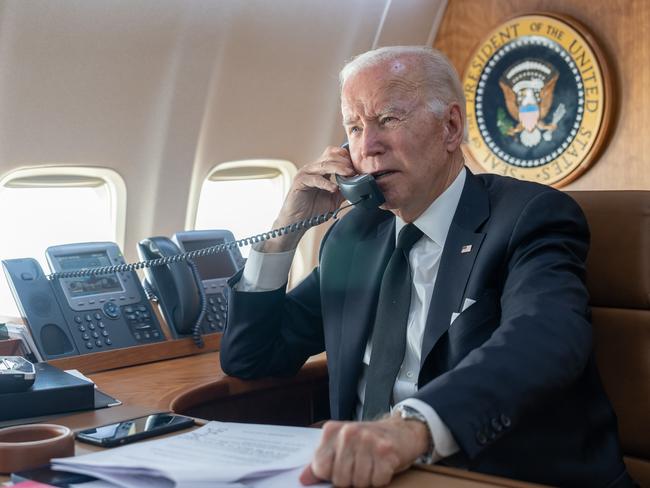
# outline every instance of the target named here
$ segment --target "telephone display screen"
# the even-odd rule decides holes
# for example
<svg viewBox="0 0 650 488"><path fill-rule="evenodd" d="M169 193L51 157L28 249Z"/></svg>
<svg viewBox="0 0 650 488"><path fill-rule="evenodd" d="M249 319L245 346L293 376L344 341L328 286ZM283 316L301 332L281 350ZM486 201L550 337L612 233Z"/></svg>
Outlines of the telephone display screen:
<svg viewBox="0 0 650 488"><path fill-rule="evenodd" d="M219 278L229 278L237 272L236 266L228 252L222 252L213 255L194 258L193 260L197 267L202 280L207 280ZM189 240L181 243L186 251L192 251L222 244L225 242L224 239L206 239L202 240Z"/></svg>
<svg viewBox="0 0 650 488"><path fill-rule="evenodd" d="M116 292L122 292L123 288L116 274L110 274L66 279L66 284L71 297L81 297L105 293ZM62 271L72 271L87 268L103 267L112 265L107 253L104 251L81 253L66 255L60 255L55 258L57 260Z"/></svg>

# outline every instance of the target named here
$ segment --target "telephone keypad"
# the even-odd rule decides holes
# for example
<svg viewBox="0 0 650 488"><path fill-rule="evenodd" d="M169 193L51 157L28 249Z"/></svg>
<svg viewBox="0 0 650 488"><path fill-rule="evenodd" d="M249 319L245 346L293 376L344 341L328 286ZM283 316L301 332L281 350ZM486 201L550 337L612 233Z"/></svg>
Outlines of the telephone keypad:
<svg viewBox="0 0 650 488"><path fill-rule="evenodd" d="M203 330L208 333L215 332L219 332L223 331L227 315L226 301L222 292L218 292L216 293L211 293L207 298L207 304L208 304L205 317L202 326Z"/></svg>
<svg viewBox="0 0 650 488"><path fill-rule="evenodd" d="M125 306L124 309L125 316L136 340L141 341L158 340L161 336L160 331L154 326L151 320L151 315L146 307L142 305Z"/></svg>
<svg viewBox="0 0 650 488"><path fill-rule="evenodd" d="M104 321L106 317L114 319L120 317L120 307L111 302L107 302L101 311L95 311L82 316L78 315L74 317L74 321L78 324L78 329L85 344L86 349L90 351L97 348L102 348L105 346L111 346L113 342L110 336L110 327ZM134 338L139 342L148 342L154 340L158 340L162 337L160 332L151 320L151 314L145 306L134 304L136 305L123 307L124 316Z"/></svg>

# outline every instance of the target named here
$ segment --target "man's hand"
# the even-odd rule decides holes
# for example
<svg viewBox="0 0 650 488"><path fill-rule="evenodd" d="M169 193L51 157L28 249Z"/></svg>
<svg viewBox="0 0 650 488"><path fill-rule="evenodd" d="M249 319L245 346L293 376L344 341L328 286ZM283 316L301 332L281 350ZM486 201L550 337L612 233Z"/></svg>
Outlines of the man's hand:
<svg viewBox="0 0 650 488"><path fill-rule="evenodd" d="M330 211L334 211L339 207L343 200L336 184L329 180L332 174L351 176L355 174L348 151L340 147L328 146L317 160L302 167L298 172L287 195L279 215L273 225L273 229L286 226L295 222ZM281 252L294 249L306 230L302 229L295 232L270 241L266 241L256 246L256 249L266 252Z"/></svg>
<svg viewBox="0 0 650 488"><path fill-rule="evenodd" d="M371 422L341 422L331 421L324 424L321 442L310 465L301 473L300 482L306 485L316 483L322 480L327 480L338 486L352 486L356 487L381 486L388 484L395 473L405 470L422 454L429 449L429 436L426 426L420 422L403 420L395 416Z"/></svg>

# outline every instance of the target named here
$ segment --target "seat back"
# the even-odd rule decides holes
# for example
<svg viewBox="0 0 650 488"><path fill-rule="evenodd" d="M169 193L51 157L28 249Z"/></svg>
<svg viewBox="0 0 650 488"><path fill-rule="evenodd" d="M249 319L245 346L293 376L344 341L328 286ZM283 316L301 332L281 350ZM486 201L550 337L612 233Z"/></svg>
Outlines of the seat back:
<svg viewBox="0 0 650 488"><path fill-rule="evenodd" d="M650 191L582 191L569 193L583 209L591 229L591 246L587 262L587 286L589 290L594 332L594 345L596 358L605 389L617 414L621 444L630 473L641 486L650 486Z"/></svg>

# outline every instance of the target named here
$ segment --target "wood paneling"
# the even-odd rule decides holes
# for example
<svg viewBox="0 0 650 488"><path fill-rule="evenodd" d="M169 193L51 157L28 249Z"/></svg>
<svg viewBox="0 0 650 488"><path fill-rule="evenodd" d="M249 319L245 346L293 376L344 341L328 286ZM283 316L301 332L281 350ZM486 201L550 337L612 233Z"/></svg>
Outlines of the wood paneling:
<svg viewBox="0 0 650 488"><path fill-rule="evenodd" d="M553 12L567 15L577 20L591 31L605 54L614 82L614 114L609 138L600 156L586 173L564 188L573 190L602 189L650 189L650 138L646 135L650 122L650 1L644 0L450 0L433 46L446 53L461 75L471 54L488 32L502 22L515 16L533 12Z"/></svg>

